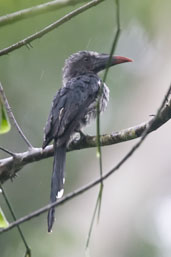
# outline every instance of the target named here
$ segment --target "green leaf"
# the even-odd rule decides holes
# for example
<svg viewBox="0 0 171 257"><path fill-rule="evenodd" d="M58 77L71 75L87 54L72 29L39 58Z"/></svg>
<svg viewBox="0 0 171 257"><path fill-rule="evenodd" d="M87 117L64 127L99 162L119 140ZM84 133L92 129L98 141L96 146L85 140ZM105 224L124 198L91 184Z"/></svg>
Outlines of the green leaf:
<svg viewBox="0 0 171 257"><path fill-rule="evenodd" d="M1 208L0 209L0 228L4 228L8 227L9 224Z"/></svg>
<svg viewBox="0 0 171 257"><path fill-rule="evenodd" d="M4 106L0 100L0 114L1 118L0 123L0 134L3 134L9 132L9 131L11 128L11 127L6 111Z"/></svg>

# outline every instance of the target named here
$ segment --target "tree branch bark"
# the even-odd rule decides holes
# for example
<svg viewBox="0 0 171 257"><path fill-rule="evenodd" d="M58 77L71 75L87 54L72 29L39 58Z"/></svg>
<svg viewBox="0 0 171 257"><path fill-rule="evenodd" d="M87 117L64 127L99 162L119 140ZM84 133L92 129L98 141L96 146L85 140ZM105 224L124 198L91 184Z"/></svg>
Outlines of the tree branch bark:
<svg viewBox="0 0 171 257"><path fill-rule="evenodd" d="M156 130L167 122L171 117L171 99L168 102L162 109L158 116L156 118L155 116L148 121L138 125L110 134L102 135L100 138L100 142L101 146L107 146L127 141L135 139L143 135L144 132L152 121L152 125L148 133ZM51 145L42 150L42 148L33 148L25 152L21 153L15 153L15 157L10 157L0 160L0 182L3 183L9 179L13 178L17 172L27 164L47 158L53 156L53 146ZM86 136L86 137L75 140L72 141L68 148L68 151L78 150L88 148L96 147L96 136Z"/></svg>
<svg viewBox="0 0 171 257"><path fill-rule="evenodd" d="M5 15L0 17L0 27L6 25L22 20L28 18L52 11L62 8L66 6L79 4L80 2L84 2L87 0L55 0L46 3L35 6L29 8L14 12L15 13L7 14Z"/></svg>
<svg viewBox="0 0 171 257"><path fill-rule="evenodd" d="M9 104L6 96L1 83L0 81L0 97L2 97L2 99L6 108L7 112L9 116L9 117L18 131L21 136L26 144L29 148L33 148L33 147L27 138L24 134L22 130L16 120L13 113L11 108Z"/></svg>
<svg viewBox="0 0 171 257"><path fill-rule="evenodd" d="M58 20L51 24L47 26L43 29L29 36L22 40L21 40L14 44L1 50L0 51L0 56L8 54L13 51L23 46L29 46L31 42L39 38L40 38L49 32L58 27L64 23L68 21L72 18L91 8L92 7L97 5L104 1L105 0L94 0L84 5L69 13L64 16Z"/></svg>

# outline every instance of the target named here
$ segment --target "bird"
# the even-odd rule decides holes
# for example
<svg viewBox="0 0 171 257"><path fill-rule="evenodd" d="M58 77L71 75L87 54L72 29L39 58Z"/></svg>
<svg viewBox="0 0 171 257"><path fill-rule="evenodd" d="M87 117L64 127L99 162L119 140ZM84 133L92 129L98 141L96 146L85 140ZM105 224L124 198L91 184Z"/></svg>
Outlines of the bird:
<svg viewBox="0 0 171 257"><path fill-rule="evenodd" d="M108 66L108 67L127 62L133 62L130 58L119 56L111 56L107 54L84 50L73 54L65 60L65 63L62 72L63 73L62 86L57 92L53 100L51 108L44 130L44 138L42 147L43 149L53 140L54 151L53 172L52 170L51 184L50 203L54 203L62 196L64 189L64 174L66 158L66 153L67 147L71 141L75 133L82 133L81 129L88 124L91 120L96 118L97 114L97 101L99 101L99 109L100 113L104 111L109 100L109 89L107 86L97 74ZM55 208L53 207L48 210L48 232L51 232L54 221L55 213Z"/></svg>

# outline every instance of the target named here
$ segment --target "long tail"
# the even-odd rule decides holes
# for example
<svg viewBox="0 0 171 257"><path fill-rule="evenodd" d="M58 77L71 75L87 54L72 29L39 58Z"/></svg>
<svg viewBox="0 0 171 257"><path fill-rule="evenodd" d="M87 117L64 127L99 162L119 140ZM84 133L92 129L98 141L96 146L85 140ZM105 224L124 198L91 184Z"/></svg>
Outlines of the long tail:
<svg viewBox="0 0 171 257"><path fill-rule="evenodd" d="M64 180L64 173L66 157L66 145L63 145L59 147L58 148L54 142L54 156L53 169L51 181L51 187L50 202L52 203L62 196L61 193L62 195ZM51 232L54 221L55 212L55 208L53 207L49 210L48 215L48 232Z"/></svg>

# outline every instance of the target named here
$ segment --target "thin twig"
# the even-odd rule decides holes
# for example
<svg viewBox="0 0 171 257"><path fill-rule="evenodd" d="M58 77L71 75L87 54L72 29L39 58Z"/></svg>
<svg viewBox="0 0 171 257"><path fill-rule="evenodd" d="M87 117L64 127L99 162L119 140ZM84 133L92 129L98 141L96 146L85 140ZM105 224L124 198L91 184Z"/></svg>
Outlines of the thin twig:
<svg viewBox="0 0 171 257"><path fill-rule="evenodd" d="M112 47L110 53L110 57L106 68L104 74L103 79L104 84L107 78L107 76L110 66L111 60L116 48L119 38L121 30L120 23L120 9L119 0L115 0L116 6L116 20L117 28L116 33L114 37Z"/></svg>
<svg viewBox="0 0 171 257"><path fill-rule="evenodd" d="M96 215L97 209L98 211L99 202L100 190L99 190L97 199L96 200L95 208L94 209L90 224L87 238L86 243L86 249L88 249L90 240L93 227Z"/></svg>
<svg viewBox="0 0 171 257"><path fill-rule="evenodd" d="M96 185L102 182L100 181L106 179L122 166L138 148L142 143L145 139L155 123L163 109L166 102L167 102L168 98L171 93L171 84L164 98L160 107L157 112L156 116L152 119L147 127L144 132L141 139L140 139L138 143L136 143L126 155L120 160L116 166L104 175L101 177L95 180L79 189L71 193L70 193L63 198L57 202L50 204L47 205L40 209L35 211L30 214L23 217L14 222L13 222L6 228L0 230L0 234L11 229L14 227L31 219L38 216L43 213L49 210L50 208L59 206L72 199L87 191Z"/></svg>
<svg viewBox="0 0 171 257"><path fill-rule="evenodd" d="M0 151L1 150L5 152L13 157L15 157L15 153L12 152L3 147L0 147Z"/></svg>
<svg viewBox="0 0 171 257"><path fill-rule="evenodd" d="M121 29L120 26L120 15L119 0L115 0L116 8L116 25L117 29L115 34L110 52L110 55L109 60L106 67L103 78L103 84L106 81L112 58L113 55L115 51L119 37ZM97 102L97 118L96 122L97 146L97 155L99 159L99 163L100 177L104 176L103 175L102 160L102 154L100 140L100 100L102 93L103 89L103 85L102 84L99 93L99 98ZM86 248L88 248L90 240L92 229L93 227L96 214L97 211L98 213L98 220L99 222L101 206L102 202L103 188L103 180L101 180L98 196L96 202L95 208L93 212L92 220L91 221L89 230L86 244Z"/></svg>
<svg viewBox="0 0 171 257"><path fill-rule="evenodd" d="M87 238L86 243L86 252L88 249L90 240L92 231L93 230L93 226L94 224L97 211L98 211L98 216L101 215L99 213L101 206L102 198L103 186L102 181L103 183L103 176L100 176L101 179L100 186L97 199L96 198L96 202L95 206L91 220L89 229ZM99 221L99 217L98 217L98 221Z"/></svg>
<svg viewBox="0 0 171 257"><path fill-rule="evenodd" d="M17 22L27 18L33 17L51 11L65 7L65 6L74 5L78 4L78 3L86 1L87 0L81 0L83 1L77 0L56 0L52 1L35 6L25 9L20 10L0 17L0 26L2 26Z"/></svg>
<svg viewBox="0 0 171 257"><path fill-rule="evenodd" d="M12 216L12 217L15 221L17 220L13 209L10 202L9 201L5 191L2 185L0 183L0 188L2 192L2 194L7 205ZM26 249L26 253L30 254L27 256L31 256L31 250L28 245L23 233L19 225L17 225L17 228L21 238L24 244Z"/></svg>
<svg viewBox="0 0 171 257"><path fill-rule="evenodd" d="M0 95L1 95L5 106L8 113L9 117L17 129L19 133L29 148L33 148L31 144L24 134L22 130L18 124L16 120L9 104L6 96L1 83L0 84Z"/></svg>
<svg viewBox="0 0 171 257"><path fill-rule="evenodd" d="M29 44L33 41L39 38L40 38L49 32L63 24L68 21L74 17L91 8L92 7L97 5L104 1L105 0L94 0L84 5L69 13L53 23L47 26L43 29L29 36L22 40L21 40L14 44L8 47L1 50L0 51L0 56L5 55L23 46L25 46Z"/></svg>

